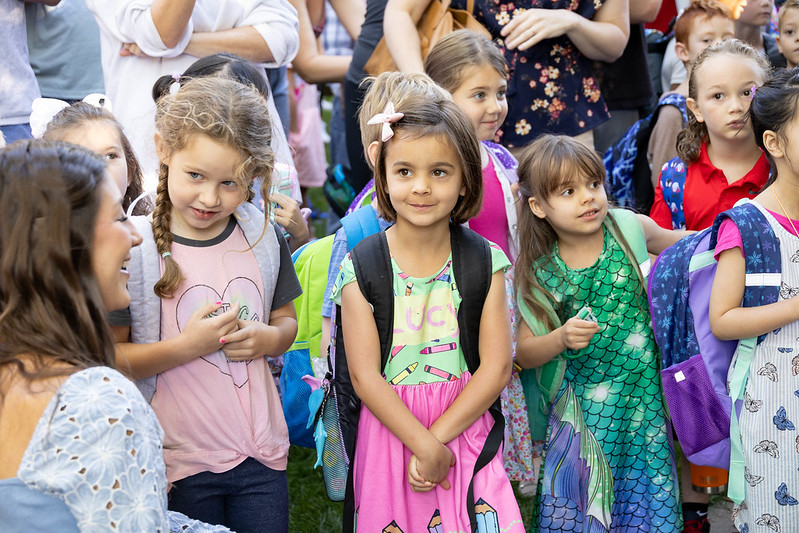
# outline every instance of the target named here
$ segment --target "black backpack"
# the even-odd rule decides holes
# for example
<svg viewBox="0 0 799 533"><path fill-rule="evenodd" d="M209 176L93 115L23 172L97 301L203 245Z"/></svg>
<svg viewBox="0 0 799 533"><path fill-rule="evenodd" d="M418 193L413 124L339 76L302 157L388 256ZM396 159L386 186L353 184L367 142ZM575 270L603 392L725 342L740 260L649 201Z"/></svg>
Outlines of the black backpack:
<svg viewBox="0 0 799 533"><path fill-rule="evenodd" d="M491 251L488 242L478 234L460 225L450 225L453 275L463 298L458 311L458 323L461 334L460 341L468 369L473 375L479 366L479 327L484 303L491 283L492 271ZM366 300L372 305L380 339L381 355L381 368L385 368L393 341L394 300L391 263L385 231L363 239L352 251L351 255L358 285ZM355 393L349 376L342 332L340 307L336 309L336 352L333 383L338 410L340 426L347 457L354 457L360 409L360 400ZM505 422L498 397L489 410L495 421L476 462L473 476L493 459L503 442ZM354 508L353 473L351 467L348 473L343 519L345 532L353 531ZM474 508L473 480L468 487L466 504L473 532L477 526Z"/></svg>

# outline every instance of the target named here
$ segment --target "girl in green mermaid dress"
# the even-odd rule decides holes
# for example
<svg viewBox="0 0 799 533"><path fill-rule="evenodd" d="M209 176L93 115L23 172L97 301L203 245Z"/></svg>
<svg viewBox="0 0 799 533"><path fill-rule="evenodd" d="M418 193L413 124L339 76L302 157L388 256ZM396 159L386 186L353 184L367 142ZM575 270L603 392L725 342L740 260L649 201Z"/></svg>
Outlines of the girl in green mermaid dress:
<svg viewBox="0 0 799 533"><path fill-rule="evenodd" d="M658 228L649 218L621 210L609 210L604 187L605 171L598 154L568 137L546 135L531 144L520 159L519 173L522 201L519 211L520 254L517 264L517 302L522 319L518 330L517 361L524 368L535 368L543 399L548 409L547 443L535 526L541 531L623 531L681 532L680 500L669 421L662 394L658 351L654 341L644 283L649 261L647 250L657 253L684 235ZM528 397L528 408L533 412L540 408L537 402Z"/></svg>

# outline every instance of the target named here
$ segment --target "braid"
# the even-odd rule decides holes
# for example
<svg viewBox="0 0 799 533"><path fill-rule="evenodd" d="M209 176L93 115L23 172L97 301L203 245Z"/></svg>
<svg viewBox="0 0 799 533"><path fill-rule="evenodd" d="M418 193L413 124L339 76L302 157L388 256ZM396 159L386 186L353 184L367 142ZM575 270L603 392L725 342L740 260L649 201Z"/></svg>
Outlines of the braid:
<svg viewBox="0 0 799 533"><path fill-rule="evenodd" d="M172 236L170 228L170 219L172 206L168 191L168 167L161 162L159 170L159 179L157 189L157 196L153 213L153 233L159 255L171 252ZM182 274L179 266L170 254L163 258L164 262L164 273L154 287L155 294L161 298L168 298L172 296L182 279Z"/></svg>

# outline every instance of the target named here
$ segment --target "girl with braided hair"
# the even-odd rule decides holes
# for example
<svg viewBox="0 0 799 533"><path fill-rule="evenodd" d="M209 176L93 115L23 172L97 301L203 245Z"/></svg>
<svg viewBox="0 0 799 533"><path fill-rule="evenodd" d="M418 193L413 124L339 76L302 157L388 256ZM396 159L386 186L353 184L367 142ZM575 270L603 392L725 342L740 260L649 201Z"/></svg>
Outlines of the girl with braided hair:
<svg viewBox="0 0 799 533"><path fill-rule="evenodd" d="M164 452L170 489L169 506L240 531L288 531L288 495L286 469L289 439L278 393L266 360L282 354L293 342L297 326L293 300L301 293L282 232L252 203L254 178L263 178L262 191L269 191L274 161L270 143L271 130L266 100L254 89L229 79L210 77L191 80L157 101L155 144L160 163L157 193L152 219L133 217L145 241L131 261L131 342L118 345L117 357L120 368L139 380L140 388L149 399L165 430Z"/></svg>

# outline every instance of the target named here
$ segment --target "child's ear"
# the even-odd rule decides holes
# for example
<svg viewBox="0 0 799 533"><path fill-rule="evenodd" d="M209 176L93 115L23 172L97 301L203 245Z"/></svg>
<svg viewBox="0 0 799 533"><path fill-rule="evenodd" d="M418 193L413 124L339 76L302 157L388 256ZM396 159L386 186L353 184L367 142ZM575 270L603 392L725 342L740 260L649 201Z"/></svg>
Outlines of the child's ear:
<svg viewBox="0 0 799 533"><path fill-rule="evenodd" d="M781 40L779 34L776 37L776 42L778 49L779 53L784 55L783 48L782 50L781 44Z"/></svg>
<svg viewBox="0 0 799 533"><path fill-rule="evenodd" d="M697 104L695 99L689 97L686 101L686 104L688 108L693 114L698 122L704 122L703 116Z"/></svg>
<svg viewBox="0 0 799 533"><path fill-rule="evenodd" d="M685 44L680 42L675 42L675 51L676 55L682 62L686 64L690 61L690 57L688 49Z"/></svg>
<svg viewBox="0 0 799 533"><path fill-rule="evenodd" d="M162 137L159 132L155 131L154 138L156 153L160 163L168 165L169 158L169 154L166 146Z"/></svg>
<svg viewBox="0 0 799 533"><path fill-rule="evenodd" d="M535 197L530 197L528 200L528 205L531 211L536 217L544 219L546 218L546 214L537 198Z"/></svg>
<svg viewBox="0 0 799 533"><path fill-rule="evenodd" d="M378 152L379 146L379 141L374 141L367 147L367 153L370 160L373 168L375 167L375 163L377 159Z"/></svg>
<svg viewBox="0 0 799 533"><path fill-rule="evenodd" d="M775 158L781 158L785 156L783 149L781 140L773 130L766 130L763 134L763 142L764 146L770 155Z"/></svg>

